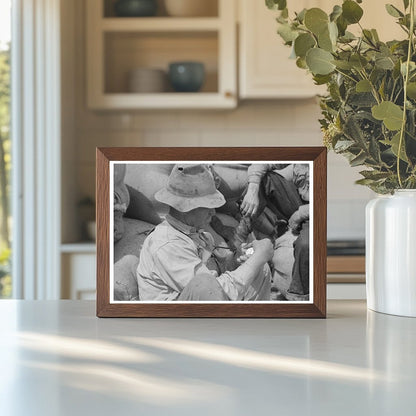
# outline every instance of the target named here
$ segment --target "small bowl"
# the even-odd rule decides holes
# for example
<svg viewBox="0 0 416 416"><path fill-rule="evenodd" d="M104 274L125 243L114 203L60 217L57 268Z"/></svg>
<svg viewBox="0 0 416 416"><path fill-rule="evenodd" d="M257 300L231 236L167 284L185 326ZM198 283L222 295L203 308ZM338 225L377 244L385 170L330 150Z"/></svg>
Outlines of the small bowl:
<svg viewBox="0 0 416 416"><path fill-rule="evenodd" d="M157 4L156 0L118 0L114 5L115 15L121 17L146 17L155 16L157 12Z"/></svg>
<svg viewBox="0 0 416 416"><path fill-rule="evenodd" d="M128 81L128 91L132 93L159 93L167 91L167 75L165 71L160 69L144 68L137 68L129 72Z"/></svg>
<svg viewBox="0 0 416 416"><path fill-rule="evenodd" d="M180 92L196 92L200 90L204 82L205 78L205 68L203 63L199 62L184 61L182 62L174 62L169 64L169 79L172 86L175 91Z"/></svg>

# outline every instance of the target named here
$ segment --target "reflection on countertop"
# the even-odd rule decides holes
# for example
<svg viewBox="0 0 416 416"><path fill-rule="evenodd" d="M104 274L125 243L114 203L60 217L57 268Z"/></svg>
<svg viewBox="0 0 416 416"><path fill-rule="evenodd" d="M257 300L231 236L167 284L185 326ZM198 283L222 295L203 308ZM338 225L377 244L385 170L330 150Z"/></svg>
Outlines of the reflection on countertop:
<svg viewBox="0 0 416 416"><path fill-rule="evenodd" d="M416 383L416 319L379 314L368 310L364 301L328 301L328 319L99 319L95 317L95 301L0 301L0 342L2 375L0 379L0 391L7 393L0 402L0 415L88 414L113 415L118 413L129 414L210 415L214 412L227 415L268 414L277 410L283 415L412 415L416 414L414 387Z"/></svg>

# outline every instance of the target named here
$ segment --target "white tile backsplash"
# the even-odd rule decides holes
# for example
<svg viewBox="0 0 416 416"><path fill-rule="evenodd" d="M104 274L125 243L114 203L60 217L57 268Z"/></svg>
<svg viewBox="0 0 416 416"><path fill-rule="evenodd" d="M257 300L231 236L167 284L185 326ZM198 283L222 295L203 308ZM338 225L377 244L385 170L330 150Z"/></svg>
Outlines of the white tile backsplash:
<svg viewBox="0 0 416 416"><path fill-rule="evenodd" d="M224 131L227 125L226 121L227 119L227 113L223 111L194 111L190 113L189 111L182 111L177 115L179 122L179 130L195 130L199 131L203 125L203 130L212 129Z"/></svg>
<svg viewBox="0 0 416 416"><path fill-rule="evenodd" d="M257 142L255 138L256 130L251 128L249 129L243 129L232 129L223 131L219 130L211 130L201 131L201 146L217 146L230 147L257 146L262 145Z"/></svg>
<svg viewBox="0 0 416 416"><path fill-rule="evenodd" d="M276 101L264 101L242 102L238 108L231 111L187 111L183 110L122 112L115 114L107 112L92 112L85 109L77 111L76 130L78 149L82 149L77 153L78 179L79 194L94 194L95 146L293 146L322 146L322 137L317 120L320 116L319 108L315 100L300 100ZM352 169L344 158L330 152L328 156L328 237L334 239L346 238L353 239L364 237L364 209L367 202L373 195L368 189L354 184L359 177L358 173L360 168Z"/></svg>
<svg viewBox="0 0 416 416"><path fill-rule="evenodd" d="M91 164L82 164L78 165L77 170L77 186L79 190L78 194L80 198L85 198L83 197L89 196L95 200L95 163Z"/></svg>
<svg viewBox="0 0 416 416"><path fill-rule="evenodd" d="M178 112L174 111L169 112L161 110L159 111L145 111L139 112L133 115L132 130L143 130L145 131L150 129L159 128L175 130L179 129L180 125L180 116Z"/></svg>
<svg viewBox="0 0 416 416"><path fill-rule="evenodd" d="M365 207L369 199L347 199L342 200L328 200L328 205L327 214L328 224L327 233L328 239L338 240L341 239L364 239L365 235Z"/></svg>
<svg viewBox="0 0 416 416"><path fill-rule="evenodd" d="M185 146L196 147L200 145L200 136L199 132L193 131L192 132L173 130L150 130L144 132L143 141L143 146L170 147L180 147Z"/></svg>

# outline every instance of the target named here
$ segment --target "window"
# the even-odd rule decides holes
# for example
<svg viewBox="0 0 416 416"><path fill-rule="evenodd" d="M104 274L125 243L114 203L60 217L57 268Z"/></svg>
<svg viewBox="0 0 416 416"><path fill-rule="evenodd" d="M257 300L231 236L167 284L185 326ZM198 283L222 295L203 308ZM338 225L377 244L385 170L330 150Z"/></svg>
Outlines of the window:
<svg viewBox="0 0 416 416"><path fill-rule="evenodd" d="M10 111L10 56L11 34L11 0L0 0L0 298L7 298L11 297L12 290L11 269L10 265L11 251L10 224L11 226L10 205L10 176L11 164Z"/></svg>

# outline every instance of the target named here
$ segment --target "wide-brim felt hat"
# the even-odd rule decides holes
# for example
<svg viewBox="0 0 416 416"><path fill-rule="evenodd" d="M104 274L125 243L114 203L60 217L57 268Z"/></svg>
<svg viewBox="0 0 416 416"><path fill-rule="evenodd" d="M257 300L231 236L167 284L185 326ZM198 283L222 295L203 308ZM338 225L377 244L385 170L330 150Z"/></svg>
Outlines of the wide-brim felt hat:
<svg viewBox="0 0 416 416"><path fill-rule="evenodd" d="M155 199L172 207L181 212L188 212L196 208L218 208L225 204L225 198L216 188L214 178L210 170L207 165L199 164L176 164L169 177L165 188L163 188L155 194Z"/></svg>

